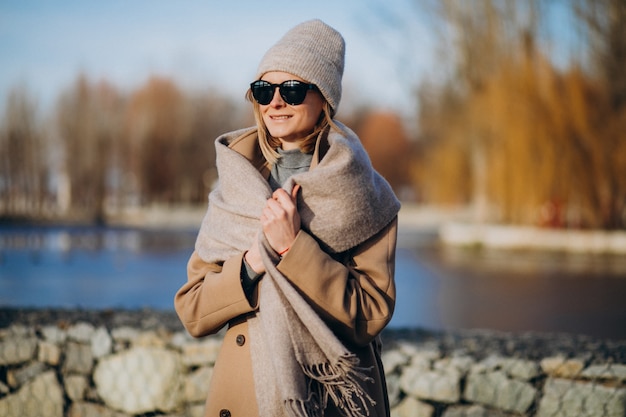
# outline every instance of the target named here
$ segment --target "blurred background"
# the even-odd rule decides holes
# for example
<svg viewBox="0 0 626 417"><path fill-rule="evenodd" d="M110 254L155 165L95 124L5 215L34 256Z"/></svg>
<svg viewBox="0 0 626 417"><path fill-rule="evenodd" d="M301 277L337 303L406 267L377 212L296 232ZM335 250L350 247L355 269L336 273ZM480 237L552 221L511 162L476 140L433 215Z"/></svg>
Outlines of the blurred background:
<svg viewBox="0 0 626 417"><path fill-rule="evenodd" d="M274 2L113 1L90 3L72 0L61 3L4 0L0 4L0 307L171 308L174 291L186 280L184 270L211 187L216 183L213 141L221 133L254 123L244 95L263 53L291 27L309 18L320 18L343 33L347 46L344 94L337 118L358 132L377 170L386 177L404 203L398 262L398 308L392 324L398 327L465 328L582 333L605 337L626 338L626 248L626 28L626 3L622 0L441 0ZM559 239L572 239L568 231L589 231L576 251L451 245L441 241L441 229L450 222L561 232ZM585 251L588 235L614 239L618 249Z"/></svg>

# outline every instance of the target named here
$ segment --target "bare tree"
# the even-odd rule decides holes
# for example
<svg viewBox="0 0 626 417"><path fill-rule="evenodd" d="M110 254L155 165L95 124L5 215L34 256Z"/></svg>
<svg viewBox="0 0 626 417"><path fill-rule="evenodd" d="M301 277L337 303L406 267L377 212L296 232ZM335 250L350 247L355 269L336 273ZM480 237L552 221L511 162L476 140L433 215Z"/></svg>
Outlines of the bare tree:
<svg viewBox="0 0 626 417"><path fill-rule="evenodd" d="M2 129L0 133L0 192L2 204L0 208L0 212L10 216L37 215L42 215L47 189L46 185L47 171L46 150L44 141L37 125L36 108L34 101L23 86L12 90L8 96Z"/></svg>
<svg viewBox="0 0 626 417"><path fill-rule="evenodd" d="M624 71L626 63L626 3L622 0L575 0L575 11L580 20L583 32L586 36L589 56L593 73L597 74L609 92L611 105L615 109L619 109L626 105L626 75Z"/></svg>
<svg viewBox="0 0 626 417"><path fill-rule="evenodd" d="M71 90L61 96L57 109L57 123L60 136L64 146L64 171L70 183L70 199L71 215L104 222L106 216L107 180L112 161L112 155L115 148L115 139L119 134L119 98L113 87L105 83L95 85L89 82L85 76L79 76Z"/></svg>
<svg viewBox="0 0 626 417"><path fill-rule="evenodd" d="M598 100L596 106L597 112L587 134L575 137L575 144L594 161L597 168L593 173L597 179L591 201L601 214L603 224L609 228L626 227L626 71L626 3L622 0L577 0L576 5L576 12L580 19L589 46L588 53L592 75L599 83L606 100Z"/></svg>
<svg viewBox="0 0 626 417"><path fill-rule="evenodd" d="M217 173L215 169L215 139L222 134L253 122L245 116L251 114L251 111L237 104L230 98L224 96L218 92L210 93L199 93L188 96L186 105L191 114L192 123L188 138L182 145L183 157L185 161L181 171L182 181L187 191L181 198L184 202L193 203L206 203L207 195L217 179Z"/></svg>
<svg viewBox="0 0 626 417"><path fill-rule="evenodd" d="M190 203L205 199L207 190L214 179L214 141L218 135L233 129L241 124L241 113L238 106L234 105L232 101L215 92L209 95L185 94L170 80L159 78L152 78L145 86L133 94L129 104L126 120L126 133L131 149L129 155L132 159L128 165L140 180L140 187L143 202L169 203L180 202Z"/></svg>
<svg viewBox="0 0 626 417"><path fill-rule="evenodd" d="M182 156L182 145L189 132L191 121L185 107L185 101L182 93L172 81L161 78L153 77L139 90L132 95L129 105L126 121L126 127L132 147L133 169L137 174L140 182L140 191L145 201L149 202L170 203L175 202L177 190L180 186L177 174L184 162Z"/></svg>

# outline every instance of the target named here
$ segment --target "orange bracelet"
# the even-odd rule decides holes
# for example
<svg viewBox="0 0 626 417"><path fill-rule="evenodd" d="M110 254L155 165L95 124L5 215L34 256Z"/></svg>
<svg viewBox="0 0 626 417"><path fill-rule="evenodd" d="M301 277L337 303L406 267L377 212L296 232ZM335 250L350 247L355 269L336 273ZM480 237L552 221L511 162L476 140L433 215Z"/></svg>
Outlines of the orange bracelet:
<svg viewBox="0 0 626 417"><path fill-rule="evenodd" d="M289 251L290 247L287 247L287 248L277 254L280 256L284 255L285 253Z"/></svg>

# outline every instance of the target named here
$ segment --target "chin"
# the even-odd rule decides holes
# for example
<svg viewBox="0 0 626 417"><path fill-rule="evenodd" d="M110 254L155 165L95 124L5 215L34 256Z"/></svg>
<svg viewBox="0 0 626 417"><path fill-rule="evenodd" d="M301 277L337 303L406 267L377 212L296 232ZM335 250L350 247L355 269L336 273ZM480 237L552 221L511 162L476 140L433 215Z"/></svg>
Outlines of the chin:
<svg viewBox="0 0 626 417"><path fill-rule="evenodd" d="M275 138L288 138L293 136L294 134L293 132L285 130L286 129L268 129L269 133Z"/></svg>

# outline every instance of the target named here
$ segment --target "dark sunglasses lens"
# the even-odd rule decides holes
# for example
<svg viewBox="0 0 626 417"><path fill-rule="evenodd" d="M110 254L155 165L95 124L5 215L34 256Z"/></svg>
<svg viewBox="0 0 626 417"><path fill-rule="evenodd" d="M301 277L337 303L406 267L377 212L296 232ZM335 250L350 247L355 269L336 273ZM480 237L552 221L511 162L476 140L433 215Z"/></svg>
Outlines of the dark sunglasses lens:
<svg viewBox="0 0 626 417"><path fill-rule="evenodd" d="M311 87L311 85L295 80L286 81L279 85L273 84L263 80L259 80L254 82L250 85L253 97L260 105L267 105L272 101L277 85L279 88L279 92L283 100L290 105L299 105L305 100L307 92Z"/></svg>
<svg viewBox="0 0 626 417"><path fill-rule="evenodd" d="M271 102L274 94L274 88L270 83L263 81L257 81L251 84L252 95L257 102L262 105L266 105Z"/></svg>
<svg viewBox="0 0 626 417"><path fill-rule="evenodd" d="M281 96L285 102L291 105L299 105L304 101L309 87L308 84L293 80L287 81L282 84L279 89Z"/></svg>

